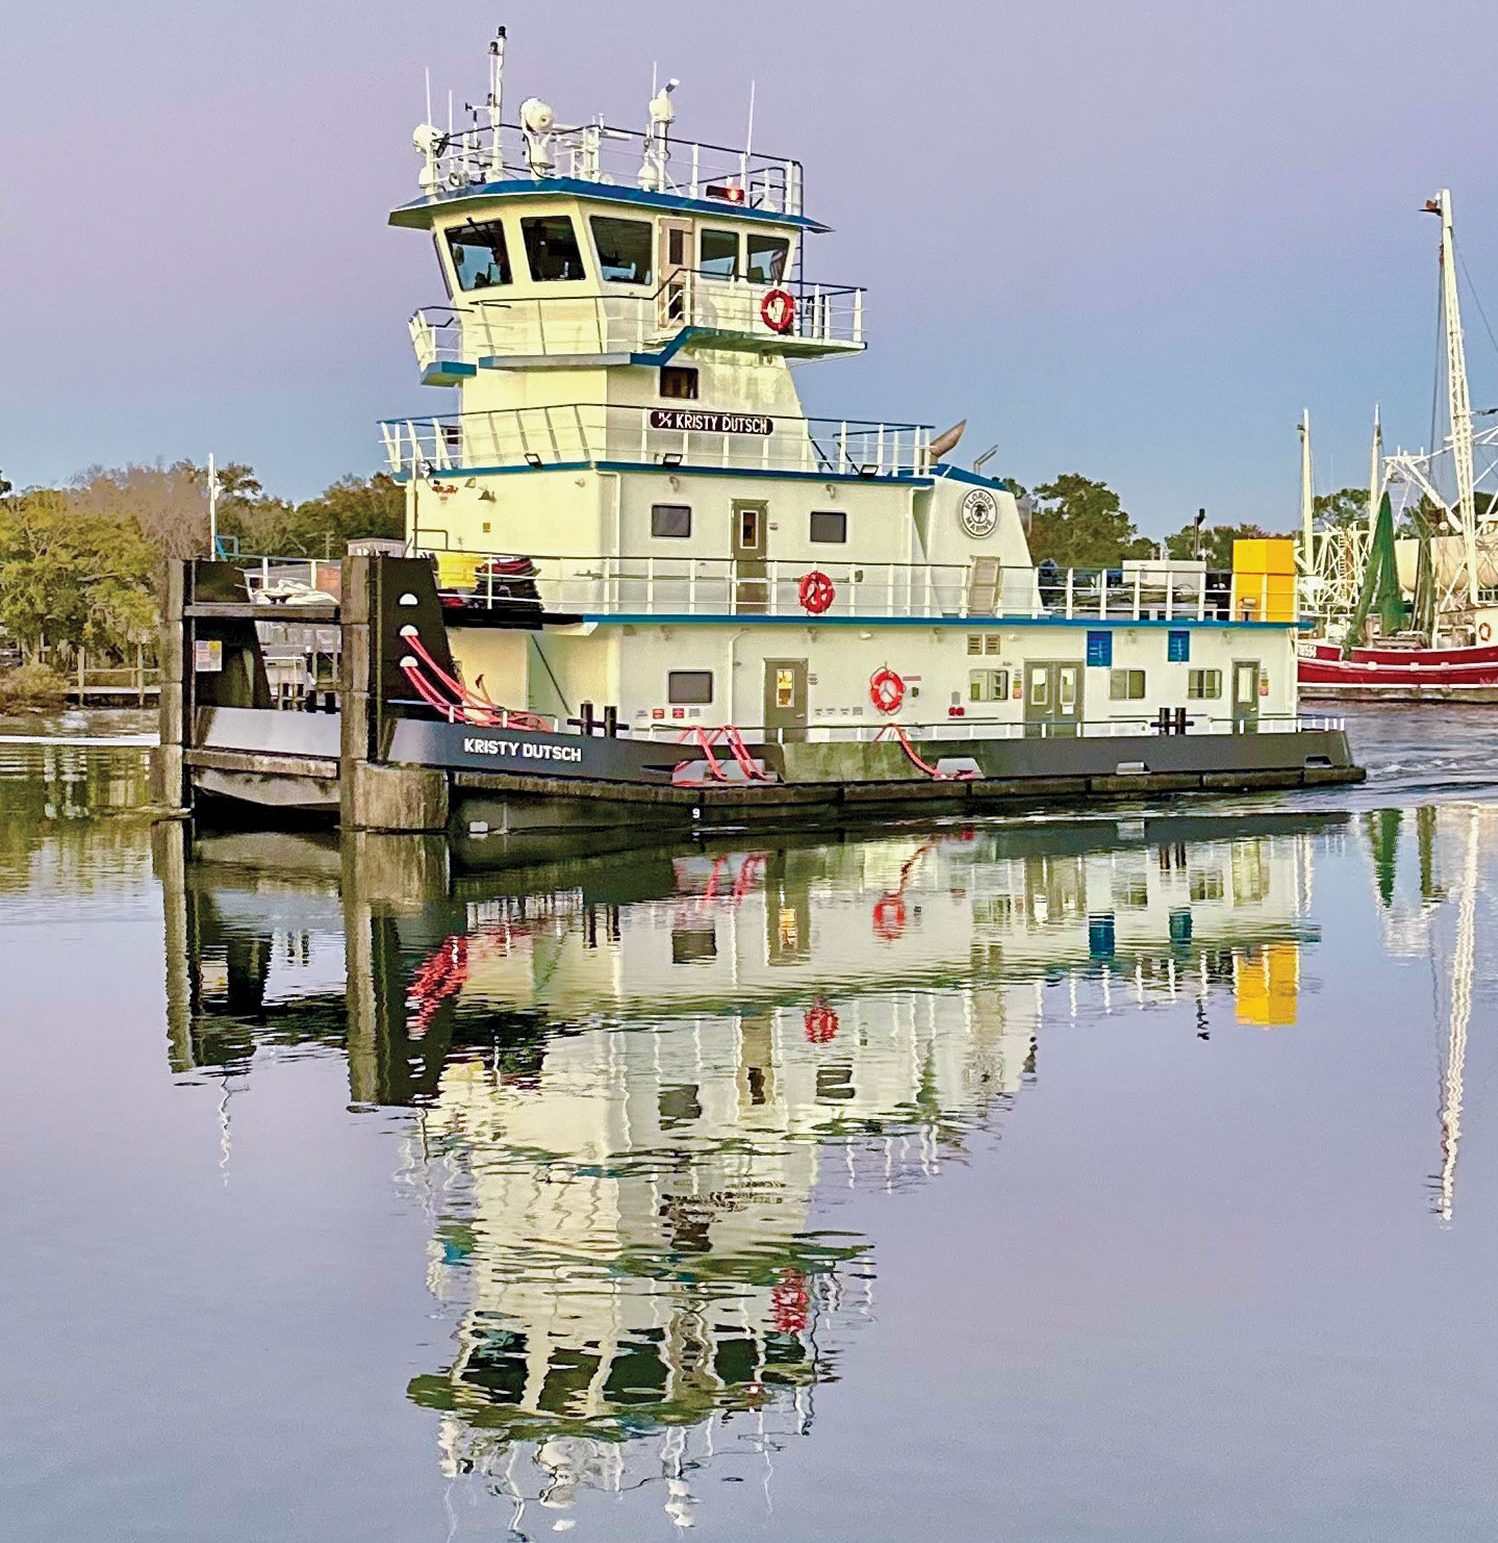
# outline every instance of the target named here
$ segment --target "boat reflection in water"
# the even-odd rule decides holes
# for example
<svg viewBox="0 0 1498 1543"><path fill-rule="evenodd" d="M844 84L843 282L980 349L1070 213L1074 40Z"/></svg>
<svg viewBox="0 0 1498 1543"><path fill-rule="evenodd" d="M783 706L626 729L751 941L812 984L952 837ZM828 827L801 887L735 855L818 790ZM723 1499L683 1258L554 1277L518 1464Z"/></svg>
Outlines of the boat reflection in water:
<svg viewBox="0 0 1498 1543"><path fill-rule="evenodd" d="M347 1055L353 1104L413 1108L401 1177L433 1218L427 1279L454 1324L451 1356L410 1379L409 1398L438 1414L441 1461L450 1474L477 1473L514 1501L518 1534L528 1506L566 1507L583 1487L622 1491L652 1483L677 1524L691 1523L704 1464L770 1463L778 1444L811 1426L816 1386L831 1381L871 1306L874 1275L868 1239L835 1226L840 1194L923 1183L1010 1115L1034 1075L1043 1019L1194 1002L1194 1032L1295 1022L1315 852L1353 829L1344 816L1184 817L946 831L838 844L623 855L486 878L449 878L445 850L410 838L356 838L339 847L286 836L209 839L186 861L180 831L161 832L156 856L167 898L171 1056L175 1070L210 1069L230 1090L269 1046L334 1046Z"/></svg>

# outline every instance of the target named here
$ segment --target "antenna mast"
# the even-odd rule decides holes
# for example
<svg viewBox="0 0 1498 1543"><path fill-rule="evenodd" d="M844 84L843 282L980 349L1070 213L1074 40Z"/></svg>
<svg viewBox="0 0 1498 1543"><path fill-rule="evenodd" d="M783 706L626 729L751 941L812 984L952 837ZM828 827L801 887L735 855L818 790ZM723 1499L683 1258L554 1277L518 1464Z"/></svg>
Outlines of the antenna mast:
<svg viewBox="0 0 1498 1543"><path fill-rule="evenodd" d="M1313 477L1309 410L1303 410L1299 431L1301 443L1300 466L1300 497L1302 532L1302 572L1308 576L1315 574Z"/></svg>
<svg viewBox="0 0 1498 1543"><path fill-rule="evenodd" d="M501 180L503 171L501 135L503 78L506 35L506 27L500 26L490 45L490 83L487 104L487 110L491 141L489 166L490 180Z"/></svg>
<svg viewBox="0 0 1498 1543"><path fill-rule="evenodd" d="M1464 546L1469 604L1476 609L1479 591L1471 411L1455 264L1450 191L1443 188L1425 209L1441 218L1441 296L1445 338L1450 429L1457 490L1457 510Z"/></svg>
<svg viewBox="0 0 1498 1543"><path fill-rule="evenodd" d="M209 452L207 466L208 516L209 524L210 548L209 557L216 560L219 556L217 525L217 512L219 485L214 454Z"/></svg>
<svg viewBox="0 0 1498 1543"><path fill-rule="evenodd" d="M1371 540L1376 525L1381 489L1382 440L1379 407L1375 404L1371 447L1367 512L1368 533Z"/></svg>

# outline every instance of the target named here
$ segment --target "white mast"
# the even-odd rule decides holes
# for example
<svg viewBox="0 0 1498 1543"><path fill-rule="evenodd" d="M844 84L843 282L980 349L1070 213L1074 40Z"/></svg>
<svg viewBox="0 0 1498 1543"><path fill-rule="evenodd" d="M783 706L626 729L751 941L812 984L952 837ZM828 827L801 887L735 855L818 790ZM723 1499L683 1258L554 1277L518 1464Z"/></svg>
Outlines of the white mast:
<svg viewBox="0 0 1498 1543"><path fill-rule="evenodd" d="M1478 605L1478 569L1471 413L1455 263L1450 191L1444 188L1425 208L1441 218L1441 292L1445 339L1450 429L1457 490L1457 510L1464 546L1469 604L1474 608Z"/></svg>
<svg viewBox="0 0 1498 1543"><path fill-rule="evenodd" d="M1381 474L1382 444L1379 406L1375 404L1370 458L1369 487L1367 510L1368 533L1371 540L1375 529L1380 500L1382 478Z"/></svg>
<svg viewBox="0 0 1498 1543"><path fill-rule="evenodd" d="M490 132L490 151L489 168L490 180L501 180L503 171L502 152L502 94L506 29L501 25L490 45L490 84L487 102L487 113Z"/></svg>
<svg viewBox="0 0 1498 1543"><path fill-rule="evenodd" d="M1300 494L1302 533L1301 565L1303 574L1310 576L1316 573L1313 524L1314 506L1312 462L1309 411L1303 410L1299 431L1301 442L1300 469Z"/></svg>
<svg viewBox="0 0 1498 1543"><path fill-rule="evenodd" d="M210 451L207 463L207 485L210 546L209 557L216 560L218 556L217 511L219 488L214 454Z"/></svg>

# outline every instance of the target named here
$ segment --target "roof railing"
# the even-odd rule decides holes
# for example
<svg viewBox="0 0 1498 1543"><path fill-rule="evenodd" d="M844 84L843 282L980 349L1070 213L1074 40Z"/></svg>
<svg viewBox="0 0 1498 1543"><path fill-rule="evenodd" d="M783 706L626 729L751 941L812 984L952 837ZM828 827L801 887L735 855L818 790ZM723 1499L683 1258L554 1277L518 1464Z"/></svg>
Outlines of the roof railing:
<svg viewBox="0 0 1498 1543"><path fill-rule="evenodd" d="M803 213L803 167L794 159L699 141L653 138L641 132L613 127L599 121L528 137L518 124L470 127L438 136L425 180L428 196L435 200L458 197L497 180L546 182L557 177L664 193L700 201L721 201L729 211L734 207L795 218Z"/></svg>

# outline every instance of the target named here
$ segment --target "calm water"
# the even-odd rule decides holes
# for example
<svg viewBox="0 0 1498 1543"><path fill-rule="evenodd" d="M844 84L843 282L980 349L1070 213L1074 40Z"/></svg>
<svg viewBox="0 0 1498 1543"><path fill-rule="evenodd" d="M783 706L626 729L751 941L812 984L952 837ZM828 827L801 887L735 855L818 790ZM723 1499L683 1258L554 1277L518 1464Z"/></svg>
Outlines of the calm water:
<svg viewBox="0 0 1498 1543"><path fill-rule="evenodd" d="M1498 1530L1498 1358L1492 1301L1498 1273L1498 778L1490 713L1364 714L1352 726L1374 782L1349 792L874 834L868 838L656 851L506 875L453 875L431 845L232 835L184 851L181 829L144 823L142 746L79 743L143 728L137 719L0 724L0 1049L0 1511L6 1536L66 1539L668 1538L687 1526L721 1539L1491 1538Z"/></svg>

